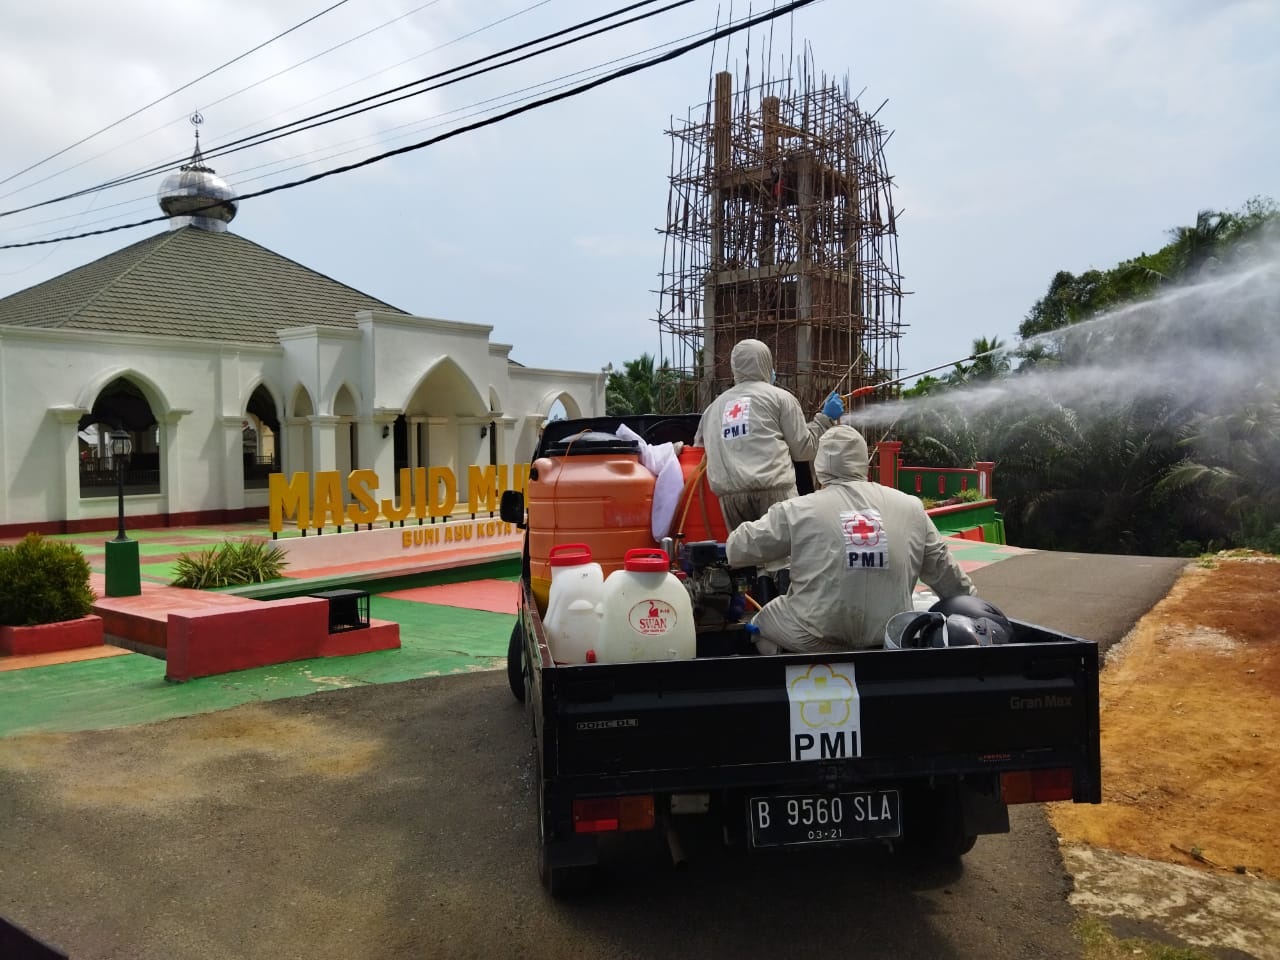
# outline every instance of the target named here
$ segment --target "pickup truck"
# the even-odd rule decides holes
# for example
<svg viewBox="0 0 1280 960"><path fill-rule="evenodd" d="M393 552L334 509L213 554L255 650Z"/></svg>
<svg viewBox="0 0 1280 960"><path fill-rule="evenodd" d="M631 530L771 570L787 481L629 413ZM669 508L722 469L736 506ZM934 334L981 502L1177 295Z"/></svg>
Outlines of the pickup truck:
<svg viewBox="0 0 1280 960"><path fill-rule="evenodd" d="M510 690L527 709L535 751L539 875L554 897L569 894L588 882L605 837L625 831L664 832L677 863L682 855L681 832L697 821L718 828L726 844L756 851L882 843L934 858L955 859L970 851L979 835L1009 831L1008 804L1054 801L1101 802L1097 643L1012 619L1013 641L998 646L861 650L830 654L754 655L740 624L719 613L699 623L695 659L559 665L554 661L530 577L527 534L520 607L507 655ZM692 440L698 417L625 417L628 426L647 441ZM539 456L553 443L583 430L613 432L624 419L607 417L549 422L539 445ZM523 492L509 490L502 499L503 518L525 524ZM755 571L727 571L749 590Z"/></svg>

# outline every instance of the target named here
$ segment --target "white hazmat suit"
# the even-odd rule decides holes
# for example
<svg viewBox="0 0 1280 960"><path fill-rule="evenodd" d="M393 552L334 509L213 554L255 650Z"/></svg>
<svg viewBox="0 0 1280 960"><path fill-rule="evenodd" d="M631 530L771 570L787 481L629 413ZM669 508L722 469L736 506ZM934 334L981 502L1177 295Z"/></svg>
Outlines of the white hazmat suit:
<svg viewBox="0 0 1280 960"><path fill-rule="evenodd" d="M882 646L886 621L894 614L912 609L912 592L920 579L942 598L976 593L969 576L962 571L918 498L866 479L869 463L866 441L853 427L841 425L828 430L819 443L814 465L821 490L772 506L764 517L736 528L727 539L727 558L732 567L760 565L791 555L789 592L767 603L755 618L762 652L773 650L768 642L793 652L829 652Z"/></svg>
<svg viewBox="0 0 1280 960"><path fill-rule="evenodd" d="M773 362L768 346L757 339L744 339L734 346L730 359L735 384L712 401L702 415L694 445L705 446L708 484L719 500L728 529L763 516L769 505L798 495L793 462L813 460L819 439L835 421L821 412L807 423L800 403L790 392L772 384Z"/></svg>

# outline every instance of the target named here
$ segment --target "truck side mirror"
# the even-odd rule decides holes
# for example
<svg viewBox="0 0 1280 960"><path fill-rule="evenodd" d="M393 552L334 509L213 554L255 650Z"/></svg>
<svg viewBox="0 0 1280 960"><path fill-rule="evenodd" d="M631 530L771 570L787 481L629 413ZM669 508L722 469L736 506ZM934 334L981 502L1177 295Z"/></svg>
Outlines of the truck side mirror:
<svg viewBox="0 0 1280 960"><path fill-rule="evenodd" d="M499 514L502 520L514 524L521 529L525 529L525 507L523 490L506 490L501 493Z"/></svg>

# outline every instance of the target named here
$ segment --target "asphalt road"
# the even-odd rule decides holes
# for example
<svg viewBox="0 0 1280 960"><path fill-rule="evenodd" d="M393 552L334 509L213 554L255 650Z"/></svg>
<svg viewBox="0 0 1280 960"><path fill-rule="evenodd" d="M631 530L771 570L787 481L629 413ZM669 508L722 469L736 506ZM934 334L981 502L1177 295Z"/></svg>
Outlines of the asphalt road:
<svg viewBox="0 0 1280 960"><path fill-rule="evenodd" d="M500 671L339 690L165 722L105 731L0 739L0 913L79 960L239 960L344 960L416 958L769 958L781 956L980 960L1080 957L1070 932L1069 882L1041 810L1015 807L1012 834L984 838L956 868L924 867L875 849L772 856L697 855L683 872L672 871L665 845L646 836L617 863L606 864L590 898L566 905L549 899L534 870L535 829L528 727ZM1000 562L974 574L981 593L1016 617L1111 644L1166 592L1186 561L1035 553Z"/></svg>

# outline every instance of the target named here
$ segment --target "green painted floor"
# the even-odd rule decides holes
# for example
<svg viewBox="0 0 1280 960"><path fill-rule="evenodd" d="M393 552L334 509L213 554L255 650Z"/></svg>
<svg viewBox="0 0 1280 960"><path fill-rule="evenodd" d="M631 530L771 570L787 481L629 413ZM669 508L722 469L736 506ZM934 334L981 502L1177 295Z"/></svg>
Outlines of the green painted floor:
<svg viewBox="0 0 1280 960"><path fill-rule="evenodd" d="M200 552L214 548L227 541L245 538L270 538L271 534L264 522L246 522L205 527L192 527L126 530L127 538L138 541L142 581L168 584L174 579L177 556L182 553ZM54 539L75 544L81 550L94 573L105 573L105 542L115 538L111 532L49 535L49 539ZM283 538L299 535L297 530L285 530L278 535Z"/></svg>
<svg viewBox="0 0 1280 960"><path fill-rule="evenodd" d="M139 653L0 673L0 737L33 732L102 729L192 715L253 702L285 698L354 685L392 682L503 666L514 616L389 598L371 596L370 617L399 623L402 649L293 662L178 683L166 682L164 662ZM457 580L456 571L436 576L431 575L380 582L375 587L379 592ZM519 564L499 578L491 566L485 569L488 577L516 580Z"/></svg>
<svg viewBox="0 0 1280 960"><path fill-rule="evenodd" d="M0 736L37 732L101 729L174 718L223 709L250 702L274 700L360 684L386 683L503 666L514 616L379 596L396 590L476 579L518 580L520 562L509 560L427 574L361 581L356 576L342 585L369 590L372 618L399 623L402 649L288 663L174 684L164 680L164 662L139 653L0 673ZM171 557L184 550L207 549L227 539L236 529L225 527L131 532L140 542L142 557ZM951 549L963 568L970 570L1030 551L1000 545L951 539ZM103 533L59 537L81 546L94 570L102 571ZM280 582L266 591L271 596L302 595L316 588L303 581ZM144 577L168 583L170 560L143 565ZM260 526L245 524L241 536L262 531Z"/></svg>

